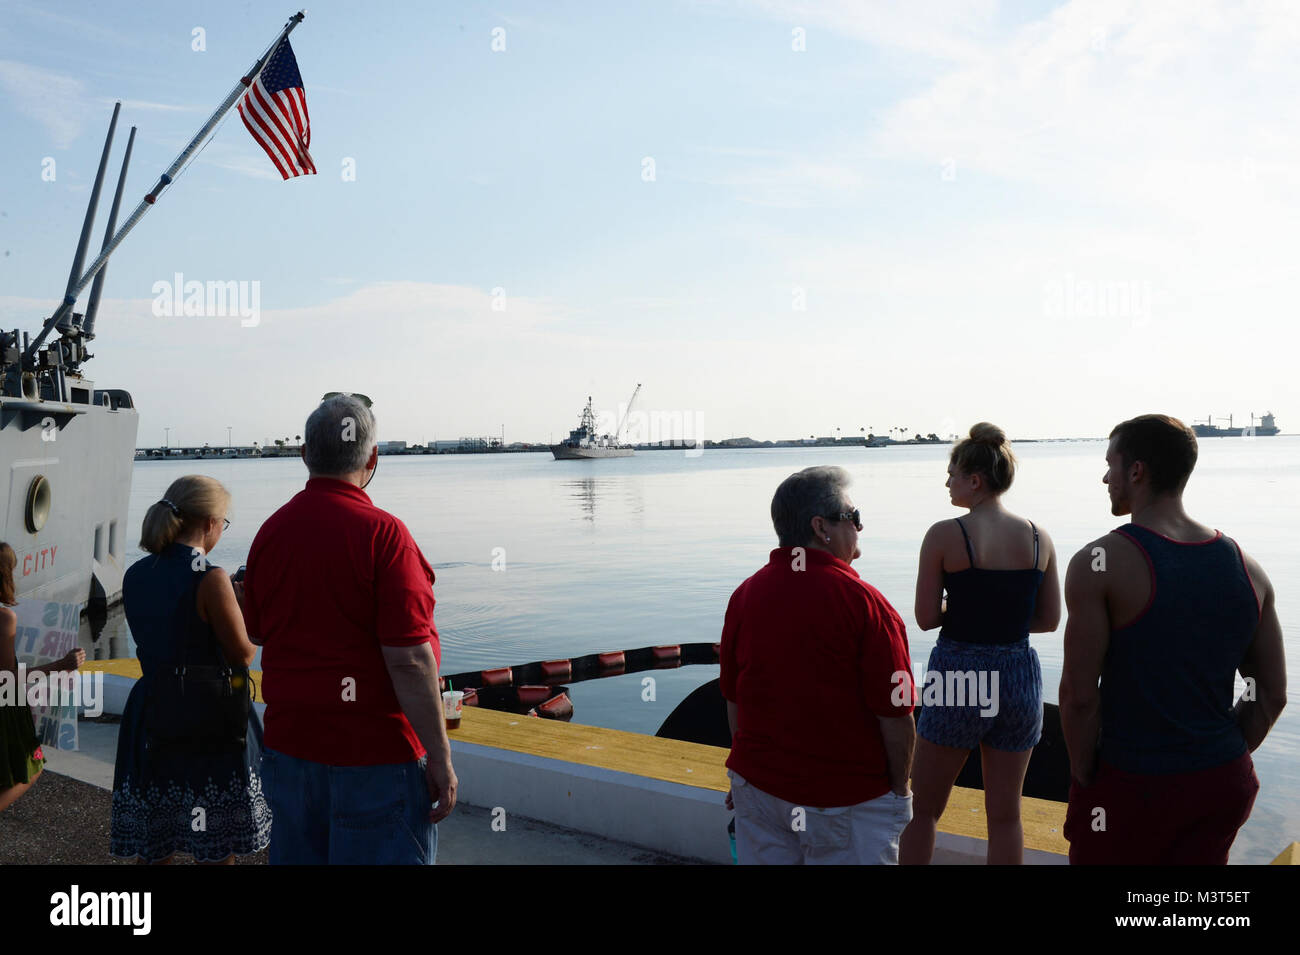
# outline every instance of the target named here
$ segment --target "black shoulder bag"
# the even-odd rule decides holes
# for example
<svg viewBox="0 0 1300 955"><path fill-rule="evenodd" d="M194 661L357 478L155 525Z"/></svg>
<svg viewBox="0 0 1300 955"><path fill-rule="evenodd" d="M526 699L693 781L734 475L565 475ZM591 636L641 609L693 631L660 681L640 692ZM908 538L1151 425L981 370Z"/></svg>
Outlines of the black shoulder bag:
<svg viewBox="0 0 1300 955"><path fill-rule="evenodd" d="M184 633L184 639L180 662L167 663L154 673L146 716L146 730L150 748L161 751L183 750L209 752L242 749L245 745L249 716L252 705L249 668L225 664L214 634L208 642L208 651L198 658L220 661L216 663L190 664L195 641L193 621L196 617L197 588L206 573L196 575L193 584L177 608L184 618L174 622L175 632Z"/></svg>

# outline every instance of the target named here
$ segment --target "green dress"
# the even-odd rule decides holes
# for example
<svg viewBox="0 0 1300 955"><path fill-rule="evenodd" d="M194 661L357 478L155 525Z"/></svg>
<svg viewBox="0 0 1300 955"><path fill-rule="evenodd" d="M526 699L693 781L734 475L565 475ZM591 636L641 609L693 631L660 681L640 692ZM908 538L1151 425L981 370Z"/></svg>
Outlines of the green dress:
<svg viewBox="0 0 1300 955"><path fill-rule="evenodd" d="M41 772L45 761L29 707L24 700L16 705L0 705L0 790L30 782Z"/></svg>

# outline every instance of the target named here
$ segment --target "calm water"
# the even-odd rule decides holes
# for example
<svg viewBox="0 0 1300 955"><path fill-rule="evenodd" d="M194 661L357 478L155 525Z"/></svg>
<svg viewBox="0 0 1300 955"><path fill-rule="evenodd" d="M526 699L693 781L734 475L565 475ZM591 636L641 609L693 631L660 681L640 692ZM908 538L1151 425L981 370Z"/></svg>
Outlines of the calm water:
<svg viewBox="0 0 1300 955"><path fill-rule="evenodd" d="M785 475L806 466L831 463L845 466L854 478L850 493L863 514L862 553L854 568L883 592L908 623L913 662L922 666L938 633L917 630L911 612L918 544L931 522L961 513L950 506L944 487L947 447L918 447L709 451L694 459L668 451L594 462L557 462L542 454L385 457L367 493L405 521L436 572L436 623L442 638L444 671L451 672L664 643L713 642L719 638L726 602L734 587L765 563L775 540L768 515L772 492ZM1263 564L1277 589L1293 698L1300 683L1300 492L1300 437L1205 440L1185 499L1193 516L1233 536ZM1102 482L1105 441L1018 444L1021 471L1005 505L1051 531L1063 565L1076 549L1116 525ZM137 531L145 511L177 476L198 472L217 477L233 492L232 524L212 558L232 571L245 560L258 524L304 485L305 471L299 459L139 462L135 467L129 526ZM1255 756L1262 789L1251 819L1236 842L1233 862L1267 862L1300 832L1300 706L1293 703ZM640 675L573 686L577 721L652 734L689 691L718 674L716 665L655 672L655 701L644 701ZM1046 696L1055 703L1062 659L1060 631L1033 637L1042 662ZM133 656L130 636L120 613L113 616L93 655ZM494 548L504 549L505 569L492 570Z"/></svg>

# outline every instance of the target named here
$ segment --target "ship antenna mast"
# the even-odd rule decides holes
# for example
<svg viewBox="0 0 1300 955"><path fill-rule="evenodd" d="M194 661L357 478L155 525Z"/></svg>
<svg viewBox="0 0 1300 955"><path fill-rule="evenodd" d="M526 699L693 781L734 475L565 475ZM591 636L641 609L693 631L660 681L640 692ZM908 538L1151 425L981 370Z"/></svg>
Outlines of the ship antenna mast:
<svg viewBox="0 0 1300 955"><path fill-rule="evenodd" d="M289 19L277 37L255 62L247 74L240 79L190 142L161 176L155 186L141 201L112 239L104 245L99 254L80 278L74 282L75 274L79 269L91 226L90 214L85 225L68 288L62 303L45 323L40 333L27 346L22 355L24 368L34 367L33 358L49 333L65 319L75 304L78 296L104 266L111 255L147 212L164 190L173 182L182 168L201 148L207 138L225 115L256 78L279 45L305 17L305 11L300 11ZM101 163L98 179L102 180L106 153ZM98 182L91 202L98 198ZM115 126L117 111L115 107L113 122Z"/></svg>
<svg viewBox="0 0 1300 955"><path fill-rule="evenodd" d="M112 204L101 250L107 247L114 233L125 185L127 171L131 157L137 127L132 127L130 132L114 197ZM83 322L82 334L85 340L93 340L95 322L107 270L106 262L95 276Z"/></svg>

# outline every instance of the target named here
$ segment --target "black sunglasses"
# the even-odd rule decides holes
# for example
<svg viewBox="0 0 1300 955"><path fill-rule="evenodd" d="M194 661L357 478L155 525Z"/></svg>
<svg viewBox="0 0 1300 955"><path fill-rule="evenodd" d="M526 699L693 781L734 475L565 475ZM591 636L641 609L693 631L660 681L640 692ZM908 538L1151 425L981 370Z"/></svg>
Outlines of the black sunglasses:
<svg viewBox="0 0 1300 955"><path fill-rule="evenodd" d="M862 531L862 526L860 516L860 509L855 509L850 512L843 512L833 515L827 515L825 519L833 521L839 521L847 519L851 520L858 531Z"/></svg>
<svg viewBox="0 0 1300 955"><path fill-rule="evenodd" d="M322 396L321 402L341 396L357 398L368 410L372 407L372 402L370 398L359 393L333 392L329 392Z"/></svg>

